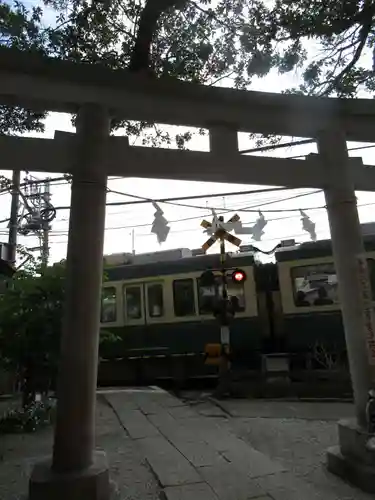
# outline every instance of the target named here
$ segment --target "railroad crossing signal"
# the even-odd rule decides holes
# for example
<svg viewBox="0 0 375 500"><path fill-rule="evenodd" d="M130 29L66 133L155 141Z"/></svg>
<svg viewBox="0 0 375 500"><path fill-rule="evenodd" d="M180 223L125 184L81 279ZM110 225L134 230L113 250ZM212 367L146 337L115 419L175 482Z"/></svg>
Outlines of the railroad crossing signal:
<svg viewBox="0 0 375 500"><path fill-rule="evenodd" d="M202 248L205 252L218 240L224 241L225 240L229 242L238 247L240 246L241 240L231 234L219 225L215 232L202 246ZM228 220L228 223L234 223L240 221L240 216L237 213ZM212 227L211 223L205 220L201 221L201 226L206 229ZM224 221L219 218L219 224Z"/></svg>
<svg viewBox="0 0 375 500"><path fill-rule="evenodd" d="M234 282L241 283L245 281L246 279L246 274L243 270L239 269L235 269L232 274L232 279Z"/></svg>

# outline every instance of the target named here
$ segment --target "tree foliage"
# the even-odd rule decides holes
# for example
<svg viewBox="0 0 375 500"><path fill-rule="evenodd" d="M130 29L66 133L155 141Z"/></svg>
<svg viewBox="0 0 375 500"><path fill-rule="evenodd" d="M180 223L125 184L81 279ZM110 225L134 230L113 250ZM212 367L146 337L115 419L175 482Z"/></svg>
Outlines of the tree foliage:
<svg viewBox="0 0 375 500"><path fill-rule="evenodd" d="M22 270L18 271L8 283L7 289L0 297L0 363L6 368L16 372L23 383L24 402L26 406L34 397L36 392L47 392L51 383L55 379L59 352L65 290L65 261L60 262L48 267L42 266L35 259L29 258ZM108 332L102 332L100 342L114 342L117 338Z"/></svg>
<svg viewBox="0 0 375 500"><path fill-rule="evenodd" d="M278 27L278 37L288 42L291 49L289 70L294 69L297 61L303 59L302 83L298 88L293 90L304 94L333 95L344 97L355 97L360 92L373 92L375 88L374 57L375 53L375 2L371 0L331 0L323 2L319 0L277 0L272 13L274 25ZM303 52L306 42L315 41L316 49L309 59Z"/></svg>
<svg viewBox="0 0 375 500"><path fill-rule="evenodd" d="M274 41L274 30L269 12L261 0L201 0L197 1L185 0L105 0L94 2L83 0L45 0L44 5L55 10L55 20L50 26L44 26L40 7L27 10L18 2L13 9L0 0L0 29L1 43L6 46L32 50L64 60L95 63L112 68L126 68L132 71L141 71L157 77L166 75L187 81L216 86L225 79L226 84L239 88L248 88L254 76L264 76L275 64L283 52ZM125 127L126 134L137 135L146 130L145 143L153 145L169 143L175 138L178 147L184 147L185 142L190 139L190 134L180 134L173 138L167 133L155 128L154 124L127 122L116 122L115 127ZM44 115L35 115L28 111L20 110L21 116L5 107L0 118L0 133L41 129Z"/></svg>
<svg viewBox="0 0 375 500"><path fill-rule="evenodd" d="M353 97L361 91L373 92L375 85L372 57L375 31L374 22L375 0L275 0L271 3L267 0L97 0L41 0L41 6L27 9L18 1L12 7L4 0L0 0L0 44L38 52L64 60L95 63L115 69L119 68L144 72L151 78L166 75L187 81L213 85L225 84L236 88L250 88L255 77L263 77L273 69L283 74L297 70L301 75L301 84L287 92ZM2 106L0 110L0 133L19 133L32 130L42 131L45 115L22 109ZM181 148L191 136L183 134L173 137L151 124L131 122L115 122L114 127L125 127L125 133L138 136L143 131L144 144L153 145L167 144L175 140ZM48 23L43 16L48 8Z"/></svg>
<svg viewBox="0 0 375 500"><path fill-rule="evenodd" d="M43 275L38 275L41 270L29 261L27 269L18 272L13 279L9 281L7 290L0 298L0 360L5 366L18 374L24 385L25 404L29 402L29 397L32 397L36 390L42 390L42 385L51 378L52 372L56 367L58 355L64 293L65 269L61 262L43 270Z"/></svg>
<svg viewBox="0 0 375 500"><path fill-rule="evenodd" d="M24 5L18 2L12 7L6 2L0 0L0 45L25 50L35 51L42 54L49 54L45 40L44 32L41 21L42 11L40 7L31 9L29 12ZM31 131L44 132L44 127L43 121L46 117L48 113L38 113L29 109L25 109L17 106L0 106L0 134L5 134L9 135L17 133L22 133Z"/></svg>

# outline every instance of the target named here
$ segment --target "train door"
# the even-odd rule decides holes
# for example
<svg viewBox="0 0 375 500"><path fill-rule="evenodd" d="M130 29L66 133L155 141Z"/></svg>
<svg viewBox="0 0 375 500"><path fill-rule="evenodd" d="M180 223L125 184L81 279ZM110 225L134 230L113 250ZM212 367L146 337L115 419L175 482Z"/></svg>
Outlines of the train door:
<svg viewBox="0 0 375 500"><path fill-rule="evenodd" d="M137 337L136 343L139 349L146 351L155 350L158 337L159 326L165 319L165 308L164 291L163 282L140 283L124 286L124 303L125 325L131 328Z"/></svg>
<svg viewBox="0 0 375 500"><path fill-rule="evenodd" d="M164 314L164 305L163 282L152 282L150 283L140 283L124 286L124 317L126 325L145 325L159 323L163 320Z"/></svg>
<svg viewBox="0 0 375 500"><path fill-rule="evenodd" d="M144 296L145 316L145 320L146 324L152 325L157 324L163 322L165 314L164 301L163 282L151 282L144 285Z"/></svg>
<svg viewBox="0 0 375 500"><path fill-rule="evenodd" d="M160 334L161 324L165 319L165 312L163 283L155 281L155 282L142 283L130 285L124 287L125 321L131 331L132 343L132 354L135 359L136 379L138 383L146 383L153 380L157 376L165 376L165 360L163 356L168 353L168 347L163 344L160 339Z"/></svg>
<svg viewBox="0 0 375 500"><path fill-rule="evenodd" d="M127 350L134 355L136 355L141 352L145 343L145 318L144 299L143 284L134 284L124 285L123 290L123 305L125 329L124 333Z"/></svg>
<svg viewBox="0 0 375 500"><path fill-rule="evenodd" d="M146 325L145 330L145 339L149 348L154 351L166 352L167 348L162 340L164 335L162 335L163 329L161 324L165 322L166 311L165 310L165 302L163 282L158 281L155 281L144 284L145 321Z"/></svg>
<svg viewBox="0 0 375 500"><path fill-rule="evenodd" d="M145 325L145 307L144 292L144 288L143 284L134 284L130 285L125 285L123 289L124 305L124 320L126 326L138 326Z"/></svg>

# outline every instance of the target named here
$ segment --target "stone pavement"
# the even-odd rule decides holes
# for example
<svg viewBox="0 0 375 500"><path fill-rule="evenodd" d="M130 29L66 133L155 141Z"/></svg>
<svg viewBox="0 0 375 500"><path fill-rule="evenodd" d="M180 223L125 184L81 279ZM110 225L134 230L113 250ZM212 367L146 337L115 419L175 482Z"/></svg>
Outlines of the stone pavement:
<svg viewBox="0 0 375 500"><path fill-rule="evenodd" d="M99 395L97 404L96 421L96 443L98 448L106 451L111 473L111 477L117 485L118 492L117 497L122 500L160 500L160 487L141 454L137 443L130 438L124 430L114 412L104 399ZM33 465L43 457L51 454L53 438L52 429L48 428L32 434L24 434L0 436L0 500L25 500L28 488L28 481Z"/></svg>
<svg viewBox="0 0 375 500"><path fill-rule="evenodd" d="M97 410L97 447L106 451L111 469L111 477L117 484L116 500L342 500L368 500L373 497L351 487L327 472L322 465L326 448L337 439L335 432L337 419L352 413L352 406L321 406L298 403L287 404L264 401L228 401L220 403L206 400L193 405L186 403L157 388L99 390ZM52 453L52 430L47 429L35 434L2 436L0 443L0 500L18 500L25 497L30 472L33 464L43 456ZM330 420L329 424L314 419L321 417Z"/></svg>
<svg viewBox="0 0 375 500"><path fill-rule="evenodd" d="M153 388L148 392L106 391L103 395L118 416L119 420L133 441L137 443L141 452L154 474L162 490L162 497L167 500L344 500L367 500L373 497L353 488L332 476L328 479L329 487L321 489L315 481L305 480L303 474L298 474L285 459L282 453L277 457L254 448L250 440L246 439L246 427L243 420L234 424L228 417L229 410L210 404L204 408L189 405L166 392ZM298 402L296 407L289 408L289 412L298 416ZM264 411L270 415L276 410L269 407ZM304 413L308 416L311 412L305 404ZM304 435L305 429L300 426L299 431ZM327 408L319 411L315 405L315 411L327 412ZM287 438L282 445L288 446ZM319 467L324 470L320 462ZM282 434L282 425L279 430ZM349 407L345 411L351 411Z"/></svg>
<svg viewBox="0 0 375 500"><path fill-rule="evenodd" d="M244 400L210 401L201 401L195 406L198 412L210 413L210 407L214 406L216 410L221 409L229 418L223 421L223 426L228 426L230 430L257 450L275 459L284 465L292 475L300 480L322 498L333 500L365 500L373 497L345 483L339 478L328 472L325 466L327 449L338 443L337 421L341 418L352 418L355 412L353 403L345 403L280 401Z"/></svg>

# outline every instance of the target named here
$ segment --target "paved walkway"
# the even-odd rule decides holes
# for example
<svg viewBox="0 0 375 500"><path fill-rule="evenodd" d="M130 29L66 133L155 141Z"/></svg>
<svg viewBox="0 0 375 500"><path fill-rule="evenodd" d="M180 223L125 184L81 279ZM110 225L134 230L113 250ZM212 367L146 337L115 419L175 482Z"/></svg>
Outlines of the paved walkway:
<svg viewBox="0 0 375 500"><path fill-rule="evenodd" d="M295 404L279 404L270 402L230 401L218 404L208 401L192 406L157 388L98 391L97 420L97 447L106 450L111 470L111 476L118 486L116 500L336 500L369 500L373 497L353 488L326 472L321 462L327 445L336 438L333 434L335 411L346 416L352 411L351 406L323 407ZM52 430L48 429L34 434L2 437L0 446L0 500L20 500L27 491L28 478L33 464L44 455L50 454L52 447ZM315 419L321 414L332 420L329 427ZM328 442L321 445L318 437L322 433ZM301 414L308 420L301 421Z"/></svg>
<svg viewBox="0 0 375 500"><path fill-rule="evenodd" d="M115 500L160 500L160 486L141 453L136 441L131 439L121 425L116 415L104 399L99 395L97 404L96 421L96 444L98 448L106 451L111 473L111 477L117 485L118 493ZM48 428L32 434L24 434L0 436L0 500L25 500L28 488L28 481L33 465L43 457L51 454L53 441L52 429Z"/></svg>
<svg viewBox="0 0 375 500"><path fill-rule="evenodd" d="M251 446L240 434L244 427L239 428L226 418L227 411L211 404L204 413L197 405L196 409L163 391L155 389L148 392L107 392L104 397L112 407L132 440L136 442L162 488L163 496L168 500L335 500L368 500L373 497L349 486L333 476L328 481L330 487L321 488L295 471L281 454L277 460ZM288 408L289 414L298 415L298 404ZM266 402L264 412L271 417L272 409ZM304 405L303 413L307 416L311 414L308 406ZM326 407L321 411L331 417L330 410ZM343 411L350 414L351 409L349 404ZM304 427L300 428L302 442L304 439ZM288 442L284 439L284 445L288 447ZM277 431L283 432L282 425ZM289 443L293 446L299 443Z"/></svg>

